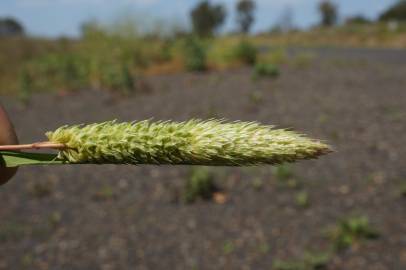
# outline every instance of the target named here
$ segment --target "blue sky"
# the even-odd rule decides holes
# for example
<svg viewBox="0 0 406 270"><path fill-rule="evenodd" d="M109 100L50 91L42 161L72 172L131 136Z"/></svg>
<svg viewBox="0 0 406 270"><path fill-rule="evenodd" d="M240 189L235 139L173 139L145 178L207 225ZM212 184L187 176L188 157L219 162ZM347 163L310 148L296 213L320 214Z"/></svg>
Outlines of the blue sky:
<svg viewBox="0 0 406 270"><path fill-rule="evenodd" d="M123 14L131 14L143 21L163 20L180 24L188 24L188 12L200 0L0 0L0 16L12 16L20 20L24 25L29 33L35 35L52 37L63 36L78 36L80 23L93 19L104 22L113 21ZM267 30L280 19L281 13L289 7L293 12L295 26L307 27L315 24L319 19L317 8L318 0L257 0L256 22L254 26L255 31ZM356 14L362 14L371 18L376 18L379 13L397 0L335 0L339 7L340 15L344 17ZM226 6L229 15L224 30L232 30L235 25L234 12L234 7L237 0L212 0L212 2L222 3Z"/></svg>

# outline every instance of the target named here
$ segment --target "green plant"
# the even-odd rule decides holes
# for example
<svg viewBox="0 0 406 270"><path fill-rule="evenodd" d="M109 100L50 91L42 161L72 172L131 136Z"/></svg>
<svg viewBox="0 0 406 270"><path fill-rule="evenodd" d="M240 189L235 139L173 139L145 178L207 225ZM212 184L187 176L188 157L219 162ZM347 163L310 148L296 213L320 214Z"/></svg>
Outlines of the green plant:
<svg viewBox="0 0 406 270"><path fill-rule="evenodd" d="M233 49L233 54L232 52L233 59L244 64L250 65L254 65L256 63L257 57L257 53L258 55L257 49L253 44L246 40L241 40Z"/></svg>
<svg viewBox="0 0 406 270"><path fill-rule="evenodd" d="M32 269L32 266L34 262L34 256L30 253L23 255L20 260L21 261L21 265L26 269Z"/></svg>
<svg viewBox="0 0 406 270"><path fill-rule="evenodd" d="M207 168L201 167L197 167L192 169L190 176L187 180L185 187L184 196L184 201L187 203L192 203L196 200L200 198L201 199L211 199L214 192L218 190L214 182L214 177Z"/></svg>
<svg viewBox="0 0 406 270"><path fill-rule="evenodd" d="M135 77L131 73L129 68L127 64L123 63L115 66L113 65L108 68L109 69L105 68L104 76L102 78L102 84L109 89L116 90L114 91L119 91L123 94L128 94L132 93L135 89Z"/></svg>
<svg viewBox="0 0 406 270"><path fill-rule="evenodd" d="M235 249L235 247L232 241L226 241L223 246L223 251L225 254L229 254L233 252Z"/></svg>
<svg viewBox="0 0 406 270"><path fill-rule="evenodd" d="M301 191L297 193L295 197L295 201L298 206L305 208L309 207L310 203L309 196L308 192L304 191Z"/></svg>
<svg viewBox="0 0 406 270"><path fill-rule="evenodd" d="M270 245L266 243L262 243L261 245L260 243L259 250L260 252L264 254L268 253L270 250Z"/></svg>
<svg viewBox="0 0 406 270"><path fill-rule="evenodd" d="M333 247L337 250L345 249L365 239L373 239L378 238L379 234L376 230L372 228L367 217L365 216L354 216L341 220L338 225L337 225L328 232L328 234L333 243Z"/></svg>
<svg viewBox="0 0 406 270"><path fill-rule="evenodd" d="M296 260L292 260L288 261L276 260L273 264L273 269L276 270L317 270L326 269L328 263L330 259L330 254L328 253L310 253L306 252L302 259Z"/></svg>
<svg viewBox="0 0 406 270"><path fill-rule="evenodd" d="M192 71L203 71L207 69L207 50L205 45L202 40L196 37L190 37L185 40L184 49L184 56L185 66L187 70Z"/></svg>
<svg viewBox="0 0 406 270"><path fill-rule="evenodd" d="M20 74L19 79L19 93L18 97L21 101L24 104L28 104L29 101L31 96L32 88L32 79L29 73L26 69L23 69Z"/></svg>
<svg viewBox="0 0 406 270"><path fill-rule="evenodd" d="M115 195L113 188L110 186L104 185L106 186L101 187L97 192L93 194L92 199L96 201L105 201L113 199Z"/></svg>
<svg viewBox="0 0 406 270"><path fill-rule="evenodd" d="M64 126L52 132L46 132L49 142L37 143L18 146L0 146L1 162L8 167L31 164L95 163L100 164L154 164L228 166L246 166L264 164L280 164L284 162L293 162L299 159L312 159L331 152L329 146L318 141L306 137L293 131L273 129L273 127L252 122L236 122L228 123L214 119L209 121L193 120L185 122L158 122L144 121L128 123L117 123L113 121L90 125ZM7 150L30 149L40 149L49 148L59 149L59 155L7 151ZM276 173L283 175L283 167L278 167Z"/></svg>
<svg viewBox="0 0 406 270"><path fill-rule="evenodd" d="M55 89L76 90L87 83L86 76L85 71L81 69L86 68L86 63L82 62L82 59L76 54L71 54L64 52L59 53L50 53L34 59L29 63L30 72L29 76L31 76L33 83L33 88L38 89Z"/></svg>
<svg viewBox="0 0 406 270"><path fill-rule="evenodd" d="M270 77L274 78L279 76L280 75L280 71L278 67L276 65L269 63L258 63L255 65L254 72L254 76L257 77Z"/></svg>
<svg viewBox="0 0 406 270"><path fill-rule="evenodd" d="M235 166L240 165L250 165L266 163L276 164L297 159L313 158L330 151L328 146L319 142L306 138L291 131L283 130L275 130L269 126L265 126L254 123L241 122L225 123L215 120L203 121L191 120L183 123L169 122L161 122L153 123L149 121L144 121L133 123L121 123L109 122L84 126L63 127L53 132L48 132L47 136L51 142L63 144L67 147L60 152L59 158L75 163L87 162L102 163L123 163L140 164L144 163L161 164L225 165ZM289 169L285 166L276 168L279 175L287 174Z"/></svg>
<svg viewBox="0 0 406 270"><path fill-rule="evenodd" d="M290 179L294 176L294 173L292 167L288 164L281 164L277 166L276 165L273 169L273 172L274 176L279 180L277 181L285 182Z"/></svg>
<svg viewBox="0 0 406 270"><path fill-rule="evenodd" d="M60 212L56 211L51 214L50 215L48 218L48 222L50 227L53 228L59 227L58 226L61 222L62 217Z"/></svg>

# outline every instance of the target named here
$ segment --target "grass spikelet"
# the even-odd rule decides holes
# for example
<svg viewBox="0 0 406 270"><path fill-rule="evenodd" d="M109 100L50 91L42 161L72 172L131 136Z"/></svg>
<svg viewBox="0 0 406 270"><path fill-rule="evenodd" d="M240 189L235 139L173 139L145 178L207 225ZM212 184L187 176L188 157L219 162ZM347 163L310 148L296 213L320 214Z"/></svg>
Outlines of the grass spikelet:
<svg viewBox="0 0 406 270"><path fill-rule="evenodd" d="M271 126L263 125L253 122L226 122L218 120L192 120L185 122L154 122L148 121L125 123L118 123L114 121L87 125L65 126L46 134L51 142L65 144L67 148L59 152L59 158L71 163L89 163L138 164L173 164L221 166L244 166L266 164L279 164L285 162L291 162L301 159L312 159L331 151L327 145L291 131L280 129L275 129Z"/></svg>

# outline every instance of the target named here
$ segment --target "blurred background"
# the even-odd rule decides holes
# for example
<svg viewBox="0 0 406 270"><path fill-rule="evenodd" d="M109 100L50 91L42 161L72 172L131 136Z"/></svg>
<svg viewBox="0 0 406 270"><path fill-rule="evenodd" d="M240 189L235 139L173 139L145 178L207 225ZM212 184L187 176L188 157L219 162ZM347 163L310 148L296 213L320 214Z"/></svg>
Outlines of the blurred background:
<svg viewBox="0 0 406 270"><path fill-rule="evenodd" d="M406 269L406 95L406 1L387 0L331 1L227 0L209 1L187 0L81 0L1 0L0 5L0 99L14 123L21 142L26 143L44 140L44 133L66 124L90 123L110 120L131 121L152 118L156 120L176 120L220 118L261 122L299 131L327 142L337 151L319 160L271 167L239 168L128 166L89 166L23 167L11 182L0 188L0 269L195 269L265 269L288 270L339 269L373 270Z"/></svg>

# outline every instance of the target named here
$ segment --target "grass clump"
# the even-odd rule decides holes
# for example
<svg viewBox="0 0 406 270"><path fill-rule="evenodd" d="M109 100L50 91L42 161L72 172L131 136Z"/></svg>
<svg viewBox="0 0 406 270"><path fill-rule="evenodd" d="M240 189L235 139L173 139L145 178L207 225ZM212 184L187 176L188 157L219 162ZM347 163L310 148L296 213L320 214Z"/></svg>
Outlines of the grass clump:
<svg viewBox="0 0 406 270"><path fill-rule="evenodd" d="M278 77L280 74L280 72L279 67L271 63L257 63L255 66L254 70L254 74L255 78L267 77L274 78Z"/></svg>
<svg viewBox="0 0 406 270"><path fill-rule="evenodd" d="M236 61L246 65L253 65L256 63L257 57L258 51L257 53L257 48L250 42L246 40L243 40L238 43L233 49L233 53L232 54L233 57Z"/></svg>
<svg viewBox="0 0 406 270"><path fill-rule="evenodd" d="M207 200L212 198L214 192L218 190L215 184L213 175L207 168L201 167L196 168L192 169L190 176L187 180L185 187L184 196L184 201L187 203L192 203L198 199L202 199Z"/></svg>
<svg viewBox="0 0 406 270"><path fill-rule="evenodd" d="M329 236L332 241L334 249L338 251L348 248L361 241L367 239L373 239L378 238L379 234L376 230L372 228L367 217L365 216L356 216L341 220L338 225L337 225L328 232Z"/></svg>
<svg viewBox="0 0 406 270"><path fill-rule="evenodd" d="M272 168L272 171L274 176L277 180L279 185L290 188L294 189L300 187L300 183L295 177L294 171L291 165L287 163L283 163Z"/></svg>

